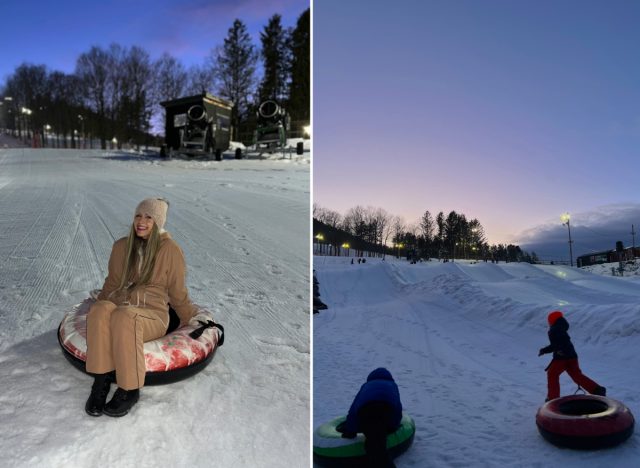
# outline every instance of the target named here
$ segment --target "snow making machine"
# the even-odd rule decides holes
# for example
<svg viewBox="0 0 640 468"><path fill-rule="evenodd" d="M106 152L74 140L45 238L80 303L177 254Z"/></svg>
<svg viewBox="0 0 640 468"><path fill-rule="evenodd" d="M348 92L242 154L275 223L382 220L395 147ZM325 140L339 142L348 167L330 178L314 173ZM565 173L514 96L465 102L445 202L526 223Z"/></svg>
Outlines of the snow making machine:
<svg viewBox="0 0 640 468"><path fill-rule="evenodd" d="M165 132L165 145L162 150L163 154L169 157L173 154L183 154L191 157L215 154L215 159L219 161L222 159L222 152L229 149L231 132L231 114L233 103L204 92L200 94L166 101L159 103L166 109Z"/></svg>
<svg viewBox="0 0 640 468"><path fill-rule="evenodd" d="M261 156L265 152L271 154L279 150L284 151L287 140L287 133L290 123L290 118L283 107L273 100L266 100L260 104L256 114L257 118L257 126L254 135L254 143L256 152Z"/></svg>

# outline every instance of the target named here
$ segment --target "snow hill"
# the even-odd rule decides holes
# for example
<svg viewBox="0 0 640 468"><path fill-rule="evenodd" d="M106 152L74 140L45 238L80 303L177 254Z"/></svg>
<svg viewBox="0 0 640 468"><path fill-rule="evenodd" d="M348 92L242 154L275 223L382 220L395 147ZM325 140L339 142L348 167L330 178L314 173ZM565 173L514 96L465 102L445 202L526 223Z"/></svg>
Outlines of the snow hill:
<svg viewBox="0 0 640 468"><path fill-rule="evenodd" d="M606 450L582 452L558 448L546 442L536 430L535 413L546 397L546 376L544 370L551 356L537 357L539 348L548 344L546 313L561 308L570 323L570 333L584 373L608 388L608 395L627 404L636 417L640 416L640 278L626 279L601 276L566 266L536 266L528 264L454 263L425 262L413 265L394 259L367 259L367 263L351 265L349 257L317 257L313 260L322 299L330 307L314 316L313 427L347 412L351 401L371 370L379 366L387 367L397 381L405 410L415 418L418 431L412 448L396 460L398 467L546 467L636 467L640 458L640 437L637 433L621 446ZM562 394L573 394L577 387L564 373L561 379Z"/></svg>
<svg viewBox="0 0 640 468"><path fill-rule="evenodd" d="M260 467L309 466L309 388L310 384L309 309L309 157L276 160L170 161L117 152L46 149L0 149L0 428L0 467ZM171 202L166 228L185 252L188 273L187 282L193 301L208 308L226 328L226 341L207 368L192 378L169 385L142 388L140 401L129 415L120 419L87 417L83 409L93 379L68 364L57 343L56 330L65 312L88 297L89 290L102 286L112 243L127 234L136 204L145 197L161 195Z"/></svg>

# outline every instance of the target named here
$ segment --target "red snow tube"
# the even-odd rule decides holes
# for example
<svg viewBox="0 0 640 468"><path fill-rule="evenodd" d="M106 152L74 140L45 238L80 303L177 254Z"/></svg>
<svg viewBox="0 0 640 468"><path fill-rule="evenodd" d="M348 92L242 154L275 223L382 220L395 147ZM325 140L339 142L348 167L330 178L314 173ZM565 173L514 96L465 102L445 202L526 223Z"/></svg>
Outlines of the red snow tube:
<svg viewBox="0 0 640 468"><path fill-rule="evenodd" d="M546 440L556 445L577 449L597 449L617 445L629 438L634 429L634 417L628 408L620 402L606 397L591 395L572 395L551 400L540 407L536 415L536 423L541 434Z"/></svg>
<svg viewBox="0 0 640 468"><path fill-rule="evenodd" d="M222 329L220 335L217 329L209 326L196 327L193 323L179 328L179 321L171 309L169 331L166 336L144 343L145 361L147 370L145 378L145 385L154 385L175 382L191 376L204 368L212 359L218 347L223 344L224 336ZM92 297L73 307L64 317L58 329L58 340L66 358L77 368L86 373L86 316L95 299ZM205 309L198 306L198 311L195 318L203 325L213 322L213 315ZM190 334L197 331L201 334L193 339Z"/></svg>

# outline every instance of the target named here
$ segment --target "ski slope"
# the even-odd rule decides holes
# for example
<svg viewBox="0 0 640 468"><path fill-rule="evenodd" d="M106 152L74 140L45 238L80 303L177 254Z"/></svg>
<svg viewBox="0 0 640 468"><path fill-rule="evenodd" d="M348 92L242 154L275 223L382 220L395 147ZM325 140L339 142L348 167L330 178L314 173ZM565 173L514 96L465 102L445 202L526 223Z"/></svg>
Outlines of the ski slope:
<svg viewBox="0 0 640 468"><path fill-rule="evenodd" d="M636 433L623 445L608 450L581 452L558 448L547 443L536 430L535 413L546 397L546 368L551 356L537 357L539 348L548 344L546 317L549 311L561 308L571 325L569 333L576 348L583 372L608 388L608 395L625 403L637 417L640 413L640 282L601 276L564 266L536 266L527 264L451 263L426 262L413 265L389 257L384 261L369 258L365 264L350 264L350 258L316 256L313 260L322 301L330 307L313 317L313 427L347 412L353 397L372 369L382 365L389 369L398 383L404 408L416 421L417 431L413 446L396 461L398 467L536 467L551 466L574 467L636 467L640 458L640 436ZM561 394L573 394L577 387L564 373L561 378Z"/></svg>
<svg viewBox="0 0 640 468"><path fill-rule="evenodd" d="M263 467L308 466L309 455L310 320L309 315L309 157L277 160L169 161L116 152L45 149L0 149L0 379L1 466L14 467L62 467L113 466L124 467L259 466ZM57 342L56 330L65 312L88 296L88 291L101 286L107 271L107 263L113 241L127 234L136 204L145 197L164 196L171 202L166 228L185 252L188 273L187 282L193 301L208 308L226 328L226 341L207 368L190 379L170 385L142 388L140 401L125 418L88 417L83 410L93 380L75 369L65 360Z"/></svg>

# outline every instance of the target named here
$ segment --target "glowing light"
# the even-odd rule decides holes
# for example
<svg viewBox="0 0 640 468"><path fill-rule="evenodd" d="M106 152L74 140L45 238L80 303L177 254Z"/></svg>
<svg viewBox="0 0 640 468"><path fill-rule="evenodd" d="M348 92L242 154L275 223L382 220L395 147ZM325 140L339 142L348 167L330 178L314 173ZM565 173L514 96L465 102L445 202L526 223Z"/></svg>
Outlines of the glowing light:
<svg viewBox="0 0 640 468"><path fill-rule="evenodd" d="M311 127L310 125L305 125L303 128L304 133L307 137L308 136L310 135Z"/></svg>
<svg viewBox="0 0 640 468"><path fill-rule="evenodd" d="M320 241L324 240L324 238L323 234L319 233L315 236L316 239Z"/></svg>
<svg viewBox="0 0 640 468"><path fill-rule="evenodd" d="M567 213L562 214L560 218L563 223L567 223L570 219L570 215L567 211Z"/></svg>
<svg viewBox="0 0 640 468"><path fill-rule="evenodd" d="M345 243L342 244L342 248L348 249L350 248L350 244L345 242Z"/></svg>

